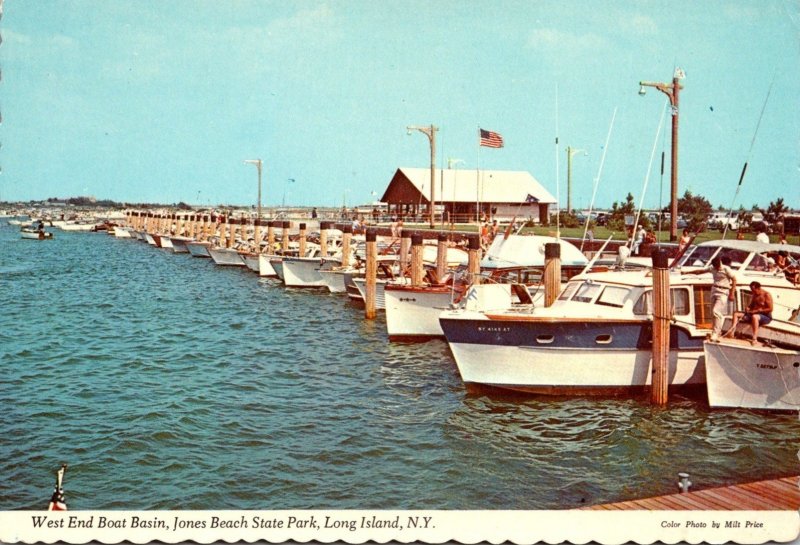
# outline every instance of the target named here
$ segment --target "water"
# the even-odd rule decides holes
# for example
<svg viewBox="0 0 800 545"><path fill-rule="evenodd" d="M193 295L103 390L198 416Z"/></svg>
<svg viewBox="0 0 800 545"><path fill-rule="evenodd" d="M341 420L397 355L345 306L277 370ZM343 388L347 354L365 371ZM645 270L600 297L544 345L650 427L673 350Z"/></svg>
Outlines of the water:
<svg viewBox="0 0 800 545"><path fill-rule="evenodd" d="M347 302L345 297L315 291L287 290L246 270L222 268L204 260L101 234L57 232L54 241L20 240L17 228L0 221L0 407L0 510L44 509L52 491L55 470L63 460L69 464L64 486L70 509L541 509L564 508L676 492L677 472L687 471L697 489L798 473L798 417L747 411L710 411L702 400L673 397L667 408L652 408L645 399L528 398L466 394L446 343L388 344L382 315L374 323L363 320L363 310Z"/></svg>

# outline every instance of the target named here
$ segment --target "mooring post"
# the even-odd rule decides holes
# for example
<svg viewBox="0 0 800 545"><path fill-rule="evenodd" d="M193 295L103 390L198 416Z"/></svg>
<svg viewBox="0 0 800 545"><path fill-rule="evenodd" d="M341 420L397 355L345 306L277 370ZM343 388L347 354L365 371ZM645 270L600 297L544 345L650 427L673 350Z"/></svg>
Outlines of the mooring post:
<svg viewBox="0 0 800 545"><path fill-rule="evenodd" d="M668 376L670 341L670 288L669 281L668 256L666 251L657 247L652 253L653 297L652 354L652 378L651 403L655 405L665 405L668 400L668 391L669 381Z"/></svg>
<svg viewBox="0 0 800 545"><path fill-rule="evenodd" d="M274 230L276 221L269 221L267 224L268 228L267 233L267 255L275 255L275 234Z"/></svg>
<svg viewBox="0 0 800 545"><path fill-rule="evenodd" d="M441 282L447 271L447 241L448 237L446 233L438 233L437 250L436 273L437 282Z"/></svg>
<svg viewBox="0 0 800 545"><path fill-rule="evenodd" d="M261 227L262 223L260 218L256 218L254 221L254 239L255 253L260 254L261 252Z"/></svg>
<svg viewBox="0 0 800 545"><path fill-rule="evenodd" d="M351 242L352 234L352 224L345 224L342 226L343 236L342 234L341 263L341 267L348 267L350 264Z"/></svg>
<svg viewBox="0 0 800 545"><path fill-rule="evenodd" d="M284 221L281 223L282 231L282 251L283 255L287 255L289 251L289 230L291 225L290 221Z"/></svg>
<svg viewBox="0 0 800 545"><path fill-rule="evenodd" d="M409 267L409 263L411 243L411 232L405 229L401 229L401 236L400 253L399 257L400 261L400 272L401 276L410 275L408 271Z"/></svg>
<svg viewBox="0 0 800 545"><path fill-rule="evenodd" d="M377 231L374 227L366 230L366 255L365 278L365 319L373 319L376 317L376 287L377 265Z"/></svg>
<svg viewBox="0 0 800 545"><path fill-rule="evenodd" d="M545 245L544 294L545 299L543 304L547 307L551 306L558 297L561 290L561 273L560 244L556 243L546 243Z"/></svg>
<svg viewBox="0 0 800 545"><path fill-rule="evenodd" d="M320 234L319 239L321 255L324 258L328 256L328 231L332 223L328 221L320 221Z"/></svg>
<svg viewBox="0 0 800 545"><path fill-rule="evenodd" d="M230 217L228 220L229 229L229 233L228 238L226 242L226 248L232 248L234 244L236 236L236 227L239 221L234 217Z"/></svg>
<svg viewBox="0 0 800 545"><path fill-rule="evenodd" d="M481 252L480 239L478 235L470 235L468 238L468 272L471 283L477 285L481 283L480 270Z"/></svg>
<svg viewBox="0 0 800 545"><path fill-rule="evenodd" d="M305 257L306 253L306 223L299 223L299 257Z"/></svg>
<svg viewBox="0 0 800 545"><path fill-rule="evenodd" d="M421 234L414 234L411 238L411 286L421 286L424 274L423 265L423 239Z"/></svg>

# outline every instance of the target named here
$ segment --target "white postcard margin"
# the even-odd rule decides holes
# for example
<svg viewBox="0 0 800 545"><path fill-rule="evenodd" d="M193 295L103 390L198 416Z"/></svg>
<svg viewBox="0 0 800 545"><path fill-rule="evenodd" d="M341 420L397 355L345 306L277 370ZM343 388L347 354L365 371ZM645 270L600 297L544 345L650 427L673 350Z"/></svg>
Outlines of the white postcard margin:
<svg viewBox="0 0 800 545"><path fill-rule="evenodd" d="M194 542L201 543L232 542L330 542L363 543L367 541L411 543L478 542L527 544L540 542L557 543L563 542L584 543L590 541L603 544L700 542L718 544L729 542L749 544L794 542L800 538L800 513L793 511L589 511L561 510L543 511L367 510L345 511L270 510L260 511L199 511L0 511L0 543L61 543L79 544L95 541L106 543Z"/></svg>

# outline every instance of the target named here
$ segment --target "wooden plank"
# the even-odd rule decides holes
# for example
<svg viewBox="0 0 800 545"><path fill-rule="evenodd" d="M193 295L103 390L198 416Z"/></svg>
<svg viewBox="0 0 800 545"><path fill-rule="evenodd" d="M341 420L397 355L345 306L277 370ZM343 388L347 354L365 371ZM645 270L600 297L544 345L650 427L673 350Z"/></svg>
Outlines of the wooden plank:
<svg viewBox="0 0 800 545"><path fill-rule="evenodd" d="M673 494L584 507L580 509L608 510L768 510L800 510L800 490L797 476L701 490L687 493Z"/></svg>

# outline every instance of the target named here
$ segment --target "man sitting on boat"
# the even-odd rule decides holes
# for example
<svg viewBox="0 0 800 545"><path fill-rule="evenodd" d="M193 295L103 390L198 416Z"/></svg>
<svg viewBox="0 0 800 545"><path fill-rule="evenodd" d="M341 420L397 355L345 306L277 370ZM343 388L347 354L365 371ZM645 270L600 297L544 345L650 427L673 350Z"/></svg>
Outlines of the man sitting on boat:
<svg viewBox="0 0 800 545"><path fill-rule="evenodd" d="M751 300L745 312L738 311L734 313L732 325L728 332L726 332L725 337L732 337L739 319L752 325L752 338L751 343L755 346L759 345L757 338L759 326L769 324L772 320L773 302L770 293L763 289L758 281L754 281L750 283L751 295Z"/></svg>

